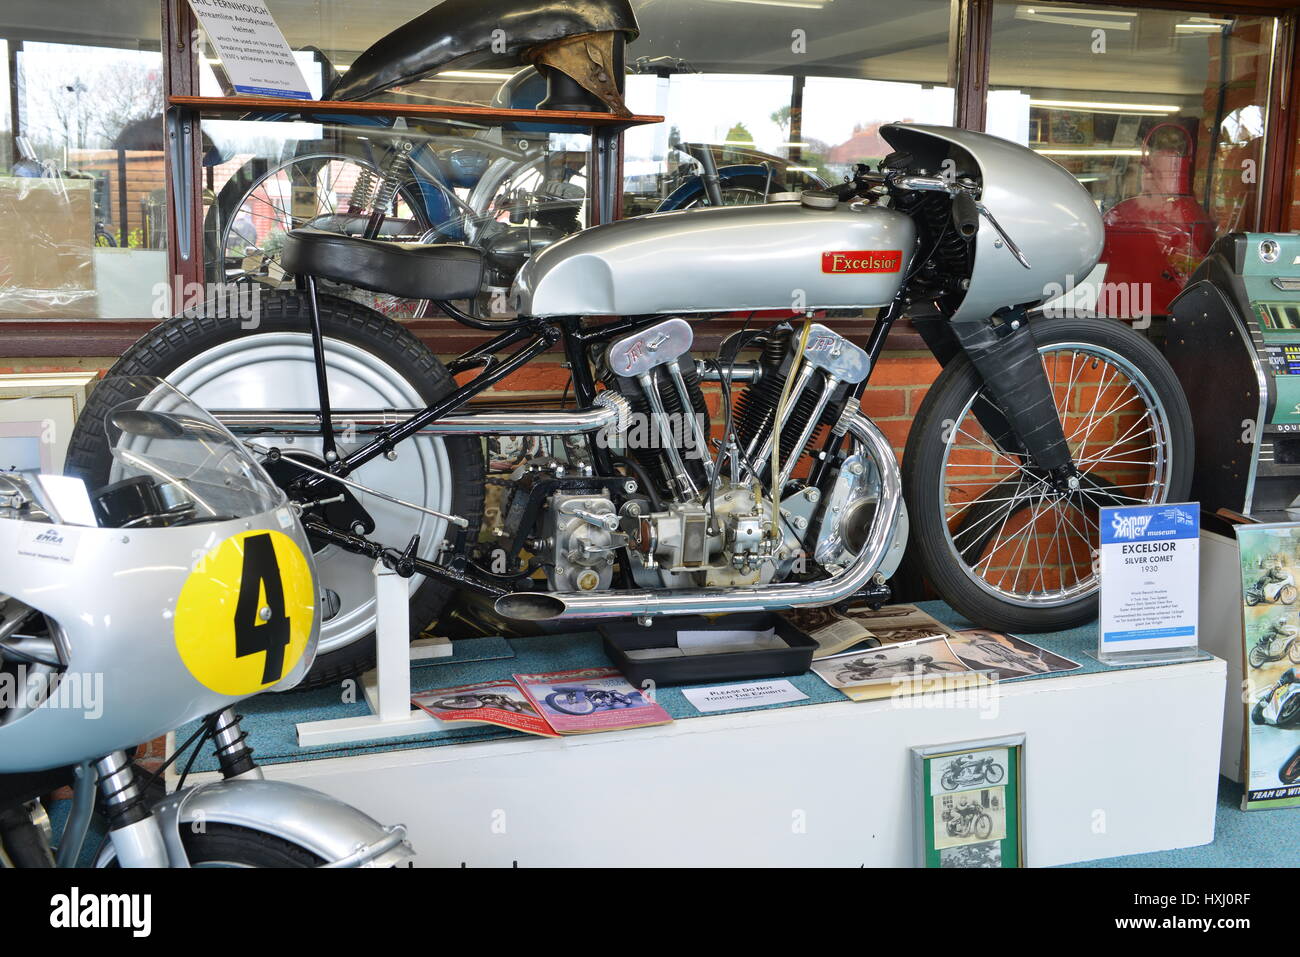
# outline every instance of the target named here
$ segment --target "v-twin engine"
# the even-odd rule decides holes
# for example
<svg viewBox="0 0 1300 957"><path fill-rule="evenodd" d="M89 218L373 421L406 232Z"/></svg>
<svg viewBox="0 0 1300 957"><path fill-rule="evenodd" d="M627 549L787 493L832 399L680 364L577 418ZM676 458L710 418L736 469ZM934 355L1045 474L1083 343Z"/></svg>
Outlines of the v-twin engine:
<svg viewBox="0 0 1300 957"><path fill-rule="evenodd" d="M825 571L848 596L876 575L893 573L906 535L894 458L884 437L861 415L843 413L848 399L870 369L866 352L825 326L813 323L804 331L785 322L752 334L743 344L758 351L757 361L704 363L692 358L693 332L686 320L673 317L612 343L597 364L606 387L628 403L627 428L610 452L630 479L617 498L594 481L586 488L567 487L549 497L538 546L552 596L506 596L497 605L513 617L546 618L573 614L581 597L585 616L606 614L606 604L653 615L655 602L693 594L692 610L713 612L720 596L757 589L746 608L773 607L767 595L793 588L807 589L809 602L785 596L786 604L827 603ZM811 461L808 451L832 429L849 433L850 447L836 460L820 487L806 482L800 466ZM711 439L713 421L700 383L719 382L722 393L722 439ZM637 589L609 591L619 560ZM553 477L567 468L556 460L537 460L527 467ZM739 393L727 408L733 387Z"/></svg>

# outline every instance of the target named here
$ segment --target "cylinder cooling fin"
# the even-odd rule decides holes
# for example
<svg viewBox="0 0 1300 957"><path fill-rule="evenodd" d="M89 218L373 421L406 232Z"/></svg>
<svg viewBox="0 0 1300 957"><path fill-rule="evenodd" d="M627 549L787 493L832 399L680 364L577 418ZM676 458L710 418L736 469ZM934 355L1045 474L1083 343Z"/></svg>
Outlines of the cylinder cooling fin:
<svg viewBox="0 0 1300 957"><path fill-rule="evenodd" d="M735 401L735 426L738 441L742 449L761 446L772 430L785 381L790 371L796 331L786 327L776 330L766 338L759 361L762 371L758 381L742 391ZM781 428L781 461L786 461L815 411L824 376L817 372L810 386L795 398L793 408L787 421ZM831 402L818 425L828 425L832 423L836 406ZM809 447L817 444L815 433ZM763 463L755 463L762 469Z"/></svg>
<svg viewBox="0 0 1300 957"><path fill-rule="evenodd" d="M689 447L692 454L683 454L684 464L699 488L707 486L708 450L693 450L691 433L685 419L679 395L667 366L659 366L649 373L668 417L668 438L676 441L683 452ZM671 468L664 453L661 439L655 442L631 441L626 453L644 468L659 490L671 494L673 487ZM606 385L626 397L633 414L634 428L630 434L637 435L635 423L649 423L652 419L652 408L639 382L606 371L602 378ZM680 366L691 404L691 413L700 417L704 435L710 435L710 418L698 375L693 362L683 361Z"/></svg>

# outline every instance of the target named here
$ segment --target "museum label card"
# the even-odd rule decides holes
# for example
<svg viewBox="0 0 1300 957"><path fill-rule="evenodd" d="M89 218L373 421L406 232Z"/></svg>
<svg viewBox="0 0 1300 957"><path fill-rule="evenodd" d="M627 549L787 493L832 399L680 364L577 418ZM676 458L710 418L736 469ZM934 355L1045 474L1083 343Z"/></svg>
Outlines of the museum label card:
<svg viewBox="0 0 1300 957"><path fill-rule="evenodd" d="M1195 656L1198 643L1199 555L1199 507L1198 503L1101 508L1100 575L1101 579L1099 659L1109 662L1171 660Z"/></svg>
<svg viewBox="0 0 1300 957"><path fill-rule="evenodd" d="M247 95L273 96L300 99L312 99L308 85L285 38L263 0L189 0L192 9L219 55L224 69L236 93Z"/></svg>

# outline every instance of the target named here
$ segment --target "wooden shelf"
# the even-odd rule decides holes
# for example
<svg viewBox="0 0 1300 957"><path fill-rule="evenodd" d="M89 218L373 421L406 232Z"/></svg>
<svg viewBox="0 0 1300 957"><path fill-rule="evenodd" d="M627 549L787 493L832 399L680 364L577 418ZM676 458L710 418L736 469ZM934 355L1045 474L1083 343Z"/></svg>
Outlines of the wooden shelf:
<svg viewBox="0 0 1300 957"><path fill-rule="evenodd" d="M451 119L495 125L505 122L525 122L583 126L624 128L663 122L663 116L637 115L622 117L611 113L595 112L497 109L488 107L344 101L323 101L249 96L211 97L174 95L169 98L169 104L193 109L205 114L217 115L254 113L335 114L436 119Z"/></svg>

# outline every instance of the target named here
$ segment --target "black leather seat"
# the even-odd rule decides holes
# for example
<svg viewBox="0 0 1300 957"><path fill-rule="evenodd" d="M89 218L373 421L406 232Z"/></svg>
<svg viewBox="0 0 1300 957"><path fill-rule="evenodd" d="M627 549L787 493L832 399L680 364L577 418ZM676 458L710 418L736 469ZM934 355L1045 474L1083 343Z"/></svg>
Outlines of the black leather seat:
<svg viewBox="0 0 1300 957"><path fill-rule="evenodd" d="M396 243L367 239L309 228L291 230L282 251L281 260L283 268L290 273L330 279L370 290L413 299L451 300L475 297L481 286L483 267L481 251L469 246L456 244Z"/></svg>

